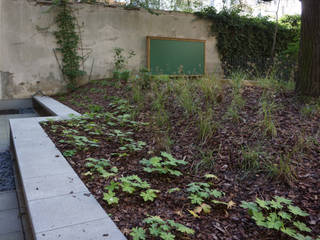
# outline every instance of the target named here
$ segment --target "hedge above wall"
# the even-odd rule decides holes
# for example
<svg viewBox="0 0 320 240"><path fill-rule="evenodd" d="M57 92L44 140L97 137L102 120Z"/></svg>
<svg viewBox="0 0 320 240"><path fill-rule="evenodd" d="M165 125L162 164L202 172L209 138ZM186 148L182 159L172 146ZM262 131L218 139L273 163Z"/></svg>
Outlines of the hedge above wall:
<svg viewBox="0 0 320 240"><path fill-rule="evenodd" d="M272 51L273 39L276 26L276 23L271 21L264 17L255 17L241 16L238 12L225 10L218 12L213 7L209 7L199 12L195 13L198 17L208 19L212 21L211 33L217 37L217 45L223 69L226 76L230 75L234 71L244 71L251 76L264 75L270 68L272 61ZM293 42L298 33L295 29L291 29L283 25L279 24L276 44L275 49L275 55L281 55L287 48L289 43Z"/></svg>

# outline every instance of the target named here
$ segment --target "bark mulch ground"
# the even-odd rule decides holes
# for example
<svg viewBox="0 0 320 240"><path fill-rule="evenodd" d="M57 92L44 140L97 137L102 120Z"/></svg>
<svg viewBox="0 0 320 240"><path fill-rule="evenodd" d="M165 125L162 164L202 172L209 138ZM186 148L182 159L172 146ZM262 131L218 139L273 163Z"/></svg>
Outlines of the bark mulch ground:
<svg viewBox="0 0 320 240"><path fill-rule="evenodd" d="M294 204L311 215L301 219L311 228L312 232L306 234L315 238L320 235L320 181L320 112L311 113L306 110L305 115L301 113L304 105L290 92L272 92L271 96L278 107L271 115L277 130L277 136L272 137L265 135L260 123L262 119L260 101L263 89L256 87L243 87L242 96L246 105L240 110L238 122L224 116L232 100L232 90L229 86L224 88L217 104L213 108L215 122L219 123L213 135L204 143L199 140L198 127L196 123L197 114L187 116L181 107L176 104L174 99L169 99L166 105L170 118L168 133L155 124L152 117L151 102L145 102L143 110L136 114L136 121L148 122L148 125L130 124L110 125L110 119L102 118L87 120L84 124L93 123L94 134L75 120L72 124L65 121L44 123L44 128L61 152L76 150L72 143L65 142L69 135L85 136L89 139L98 140L98 148L91 142L84 149L64 155L91 192L125 235L130 238L130 230L134 227L145 227L143 220L149 216L159 216L163 219L171 219L195 230L195 235L176 234L176 239L292 239L277 231L257 226L246 210L240 207L241 201L253 201L257 198L271 200L273 196L280 196L292 199ZM55 97L60 101L81 113L93 111L124 114L120 107L119 99L129 99L130 92L128 86L124 84L117 86L108 81L96 81L80 88L72 93ZM85 165L88 157L99 159L103 158L110 160L111 165L118 168L118 177L135 174L150 184L151 188L160 190L155 200L146 202L137 193L131 194L116 190L119 204L108 205L103 199L104 188L114 179L88 175L88 169ZM186 189L190 182L211 182L214 189L225 192L224 196L219 200L227 202L233 201L236 205L228 209L225 205L208 203L212 208L210 214L198 213L199 217L194 216L189 212L197 207L189 201ZM153 156L159 156L161 151L169 151L177 159L184 159L189 164L176 168L183 173L180 177L145 172L139 162L144 158L148 159ZM116 129L122 132L134 132L130 137L137 141L143 141L147 144L142 150L120 155L112 153L127 153L118 149L123 145L107 134ZM244 152L248 146L258 152L256 161L258 165L253 167L245 164ZM208 179L203 176L208 173L216 175L219 179ZM168 194L170 188L179 188L183 190ZM281 161L288 163L289 169L282 168ZM72 129L79 131L72 133Z"/></svg>

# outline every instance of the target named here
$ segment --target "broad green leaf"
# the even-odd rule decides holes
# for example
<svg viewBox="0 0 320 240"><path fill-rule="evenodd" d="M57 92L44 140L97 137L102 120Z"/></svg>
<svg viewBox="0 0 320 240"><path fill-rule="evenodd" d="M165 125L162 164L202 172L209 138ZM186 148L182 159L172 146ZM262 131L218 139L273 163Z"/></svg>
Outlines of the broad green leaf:
<svg viewBox="0 0 320 240"><path fill-rule="evenodd" d="M281 227L283 228L279 229L284 233L292 237L295 237L296 235L296 231L294 229L290 228Z"/></svg>
<svg viewBox="0 0 320 240"><path fill-rule="evenodd" d="M160 234L160 238L164 240L174 240L175 238L175 236L169 232L161 232Z"/></svg>
<svg viewBox="0 0 320 240"><path fill-rule="evenodd" d="M215 189L211 191L210 190L210 194L214 196L215 198L219 198L224 194L222 192Z"/></svg>
<svg viewBox="0 0 320 240"><path fill-rule="evenodd" d="M253 213L252 218L253 219L257 222L264 222L265 220L265 218L262 212L255 211L251 212Z"/></svg>
<svg viewBox="0 0 320 240"><path fill-rule="evenodd" d="M288 207L289 211L295 215L302 216L308 216L309 214L305 212L298 207L290 205Z"/></svg>
<svg viewBox="0 0 320 240"><path fill-rule="evenodd" d="M283 211L279 211L281 212L278 212L278 215L282 218L287 220L291 220L292 216L291 218L291 215Z"/></svg>
<svg viewBox="0 0 320 240"><path fill-rule="evenodd" d="M133 240L145 240L146 238L146 233L144 229L140 227L138 228L134 228L132 229L130 234L133 238Z"/></svg>
<svg viewBox="0 0 320 240"><path fill-rule="evenodd" d="M201 205L203 202L204 201L203 198L202 198L195 194L191 194L188 198L190 199L192 204L196 204Z"/></svg>
<svg viewBox="0 0 320 240"><path fill-rule="evenodd" d="M268 205L269 205L269 202L267 201L262 200L258 198L256 198L256 203L262 208L269 210L270 209Z"/></svg>
<svg viewBox="0 0 320 240"><path fill-rule="evenodd" d="M158 237L160 235L161 231L159 227L158 228L158 224L152 224L150 228L149 226L149 231L152 236Z"/></svg>
<svg viewBox="0 0 320 240"><path fill-rule="evenodd" d="M252 202L241 201L241 203L240 207L242 207L242 208L251 210L252 212L257 211L259 211L259 209L256 203Z"/></svg>
<svg viewBox="0 0 320 240"><path fill-rule="evenodd" d="M295 221L294 223L293 221L293 225L297 227L300 231L309 232L311 232L311 229L308 227L307 227L305 223L299 221Z"/></svg>
<svg viewBox="0 0 320 240"><path fill-rule="evenodd" d="M116 197L114 192L110 191L107 193L103 193L103 200L108 201L106 202L110 205L113 204L117 204L119 200L120 199Z"/></svg>
<svg viewBox="0 0 320 240"><path fill-rule="evenodd" d="M293 201L279 196L276 196L274 197L277 202L284 203L288 205L290 205L292 202Z"/></svg>
<svg viewBox="0 0 320 240"><path fill-rule="evenodd" d="M271 200L269 203L270 203L270 207L276 209L282 209L283 207L280 202Z"/></svg>
<svg viewBox="0 0 320 240"><path fill-rule="evenodd" d="M144 192L141 192L140 195L144 200L145 201L152 201L158 196L155 194L161 191L153 189L149 189Z"/></svg>

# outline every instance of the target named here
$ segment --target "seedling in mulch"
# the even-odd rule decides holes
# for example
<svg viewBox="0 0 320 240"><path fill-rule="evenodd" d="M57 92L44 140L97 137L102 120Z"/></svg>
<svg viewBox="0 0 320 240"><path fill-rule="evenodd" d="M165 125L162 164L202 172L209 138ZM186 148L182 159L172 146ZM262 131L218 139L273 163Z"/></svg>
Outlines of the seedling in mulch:
<svg viewBox="0 0 320 240"><path fill-rule="evenodd" d="M85 150L89 148L87 147L99 147L98 140L93 139L93 140L88 139L86 136L68 135L65 136L69 139L68 140L64 140L64 139L59 140L60 143L67 143L76 147L76 148L80 150Z"/></svg>
<svg viewBox="0 0 320 240"><path fill-rule="evenodd" d="M122 151L127 150L131 152L140 151L142 150L145 145L146 147L146 143L142 141L139 141L135 142L134 140L130 139L130 140L128 139L130 143L124 145L118 148Z"/></svg>
<svg viewBox="0 0 320 240"><path fill-rule="evenodd" d="M85 166L90 169L90 170L83 175L89 175L94 176L94 173L97 172L99 173L101 177L106 178L106 179L117 174L118 173L118 169L115 167L111 167L110 162L109 160L103 159L87 158L87 164L86 162ZM108 171L104 169L106 168L110 168L110 170Z"/></svg>
<svg viewBox="0 0 320 240"><path fill-rule="evenodd" d="M179 171L174 169L176 167L180 165L186 165L187 163L186 161L182 160L178 160L174 158L171 154L165 152L161 152L161 157L153 157L148 160L147 159L143 159L139 162L147 167L144 167L144 171L151 173L153 172L157 172L161 174L170 174L175 176L179 176L183 174Z"/></svg>
<svg viewBox="0 0 320 240"><path fill-rule="evenodd" d="M103 199L109 203L107 204L111 204L118 203L118 199L116 196L114 191L120 188L124 192L131 194L135 193L136 191L140 190L140 195L143 199L145 201L153 201L157 196L156 192L157 193L161 192L159 190L153 189L150 188L150 184L145 181L143 181L136 175L132 175L120 178L118 182L111 181L109 185L104 188L109 191L106 193L104 193L104 197Z"/></svg>
<svg viewBox="0 0 320 240"><path fill-rule="evenodd" d="M195 182L188 184L187 192L189 193L189 194L188 198L190 199L192 204L200 205L204 203L204 202L212 197L217 198L221 198L224 194L224 192L216 190L217 189L211 189L211 185L209 183L201 182ZM217 203L219 202L214 202L213 200L213 203Z"/></svg>
<svg viewBox="0 0 320 240"><path fill-rule="evenodd" d="M298 240L312 240L312 238L308 236L303 235L304 232L311 232L311 229L302 221L303 217L310 215L299 208L299 207L292 205L292 201L283 197L275 196L273 200L268 201L257 198L255 202L250 202L242 201L241 207L248 210L251 217L255 222L259 226L280 231L285 234Z"/></svg>
<svg viewBox="0 0 320 240"><path fill-rule="evenodd" d="M74 149L72 150L65 150L63 153L64 156L67 157L71 157L75 155L77 151Z"/></svg>
<svg viewBox="0 0 320 240"><path fill-rule="evenodd" d="M145 229L141 227L137 227L132 229L130 234L133 238L135 240L145 240L147 236L149 236L159 238L165 240L174 240L176 237L177 232L180 236L181 234L186 235L192 235L194 234L194 230L182 224L176 222L172 220L164 220L162 219L158 216L152 216L147 218L142 222L150 226L146 229Z"/></svg>

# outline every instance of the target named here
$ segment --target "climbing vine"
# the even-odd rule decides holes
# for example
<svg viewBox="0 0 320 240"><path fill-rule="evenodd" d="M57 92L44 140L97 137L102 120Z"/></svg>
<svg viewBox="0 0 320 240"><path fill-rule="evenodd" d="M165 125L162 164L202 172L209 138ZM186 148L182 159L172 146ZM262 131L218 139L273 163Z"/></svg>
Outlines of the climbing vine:
<svg viewBox="0 0 320 240"><path fill-rule="evenodd" d="M56 39L59 46L57 50L61 52L62 56L62 72L68 80L68 85L67 85L70 90L75 90L77 83L77 78L85 73L80 69L80 65L82 58L78 53L80 37L76 30L76 20L72 13L72 9L69 5L67 0L56 0L55 3L58 9L58 13L56 17L57 29L54 33Z"/></svg>
<svg viewBox="0 0 320 240"><path fill-rule="evenodd" d="M250 17L242 15L237 11L231 11L224 9L218 13L214 7L208 7L195 14L199 17L212 20L211 33L217 37L217 46L224 71L226 76L230 75L233 71L244 71L250 76L263 75L267 74L271 67L278 66L277 73L278 77L284 79L288 79L291 70L295 63L284 57L283 52L287 49L289 44L294 40L298 33L296 29L290 28L282 24L279 25L276 42L274 47L275 61L281 61L274 64L272 53L274 32L276 27L276 23L264 17Z"/></svg>

